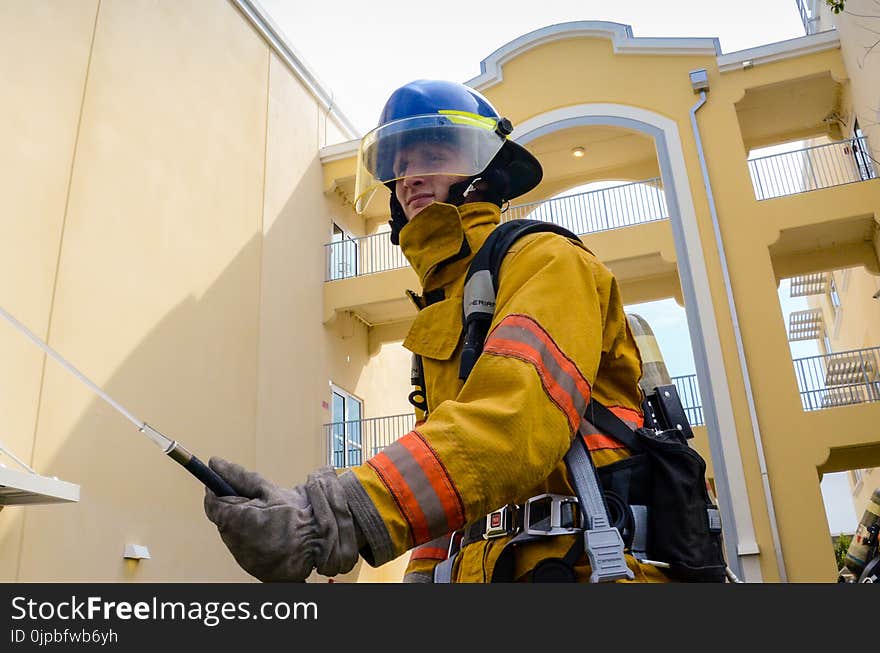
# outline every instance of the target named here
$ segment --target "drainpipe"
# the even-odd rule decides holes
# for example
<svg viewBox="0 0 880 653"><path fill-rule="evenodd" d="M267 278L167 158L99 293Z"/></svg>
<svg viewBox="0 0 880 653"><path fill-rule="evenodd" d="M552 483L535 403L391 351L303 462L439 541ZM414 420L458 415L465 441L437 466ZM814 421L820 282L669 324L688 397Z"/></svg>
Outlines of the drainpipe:
<svg viewBox="0 0 880 653"><path fill-rule="evenodd" d="M728 303L746 395L758 459L765 499L769 515L772 536L781 582L787 582L787 575L780 541L777 521L770 487L763 446L748 369L746 362L737 312L733 295L727 262L705 156L696 116L697 111L706 103L706 94L709 89L706 71L702 69L690 72L691 82L695 92L699 92L700 100L690 109L690 117L709 207Z"/></svg>

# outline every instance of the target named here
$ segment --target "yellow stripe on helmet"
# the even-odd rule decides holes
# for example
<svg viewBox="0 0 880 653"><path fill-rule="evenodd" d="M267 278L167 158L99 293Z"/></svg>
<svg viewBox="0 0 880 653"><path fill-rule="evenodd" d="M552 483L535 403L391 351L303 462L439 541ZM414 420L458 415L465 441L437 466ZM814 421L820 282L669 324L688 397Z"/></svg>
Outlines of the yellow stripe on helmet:
<svg viewBox="0 0 880 653"><path fill-rule="evenodd" d="M497 125L496 119L469 112L457 110L438 110L438 113L448 117L450 121L456 124L466 124L479 127L494 132Z"/></svg>

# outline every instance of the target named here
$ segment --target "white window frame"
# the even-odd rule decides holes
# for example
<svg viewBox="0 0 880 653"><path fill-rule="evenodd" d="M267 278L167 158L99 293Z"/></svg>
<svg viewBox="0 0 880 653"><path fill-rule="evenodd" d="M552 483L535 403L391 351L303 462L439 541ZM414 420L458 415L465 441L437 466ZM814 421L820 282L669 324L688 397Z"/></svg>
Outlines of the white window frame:
<svg viewBox="0 0 880 653"><path fill-rule="evenodd" d="M358 272L358 261L359 257L358 242L349 232L344 229L335 221L331 219L329 253L327 258L328 264L328 280L337 280L357 276ZM344 243L339 246L335 243Z"/></svg>
<svg viewBox="0 0 880 653"><path fill-rule="evenodd" d="M364 400L352 393L335 384L331 380L330 385L331 395L330 399L331 417L331 436L329 445L331 461L334 467L350 467L365 462L363 451L363 440ZM336 457L339 452L336 446L336 441L339 434L335 433L336 425L342 423L342 460L337 462ZM335 409L334 395L339 396L343 401L343 415L341 420L337 417ZM350 402L358 406L359 417L355 420L349 418L349 410ZM356 435L350 431L354 422L359 423Z"/></svg>

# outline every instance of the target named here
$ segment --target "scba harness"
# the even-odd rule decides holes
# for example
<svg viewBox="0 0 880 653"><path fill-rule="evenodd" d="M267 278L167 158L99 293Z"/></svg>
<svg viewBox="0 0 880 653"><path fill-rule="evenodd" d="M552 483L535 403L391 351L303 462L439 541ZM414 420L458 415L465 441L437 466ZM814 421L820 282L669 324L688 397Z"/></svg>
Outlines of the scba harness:
<svg viewBox="0 0 880 653"><path fill-rule="evenodd" d="M477 541L510 536L493 570L492 582L514 581L514 553L519 546L548 537L577 534L574 544L564 557L543 560L528 575L532 582L563 582L575 580L574 564L586 552L592 569L590 583L634 578L624 558L626 551L641 561L663 567L672 579L695 582L724 582L727 577L722 545L720 512L709 496L705 479L705 461L686 442L693 436L674 385L665 385L647 394L644 402L645 426L634 431L610 410L591 398L583 416L605 434L617 439L631 451L631 457L596 469L582 438L575 437L564 459L577 496L545 494L530 498L522 505L509 504L452 534L448 558L435 567L434 582L450 582L456 554L463 547ZM548 231L580 242L576 235L558 225L532 220L513 220L497 227L474 257L465 280L462 317L465 334L458 377L466 380L480 355L494 314L501 262L512 244L524 235ZM425 388L418 357L413 366L414 396Z"/></svg>

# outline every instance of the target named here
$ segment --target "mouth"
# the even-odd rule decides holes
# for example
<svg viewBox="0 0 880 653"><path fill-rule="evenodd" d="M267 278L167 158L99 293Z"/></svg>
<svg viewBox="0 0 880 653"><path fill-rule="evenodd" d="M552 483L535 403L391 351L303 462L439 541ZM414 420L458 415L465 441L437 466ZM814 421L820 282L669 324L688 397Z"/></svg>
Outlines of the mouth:
<svg viewBox="0 0 880 653"><path fill-rule="evenodd" d="M433 194L429 193L418 193L407 199L406 203L408 207L421 200L429 199L433 199Z"/></svg>

